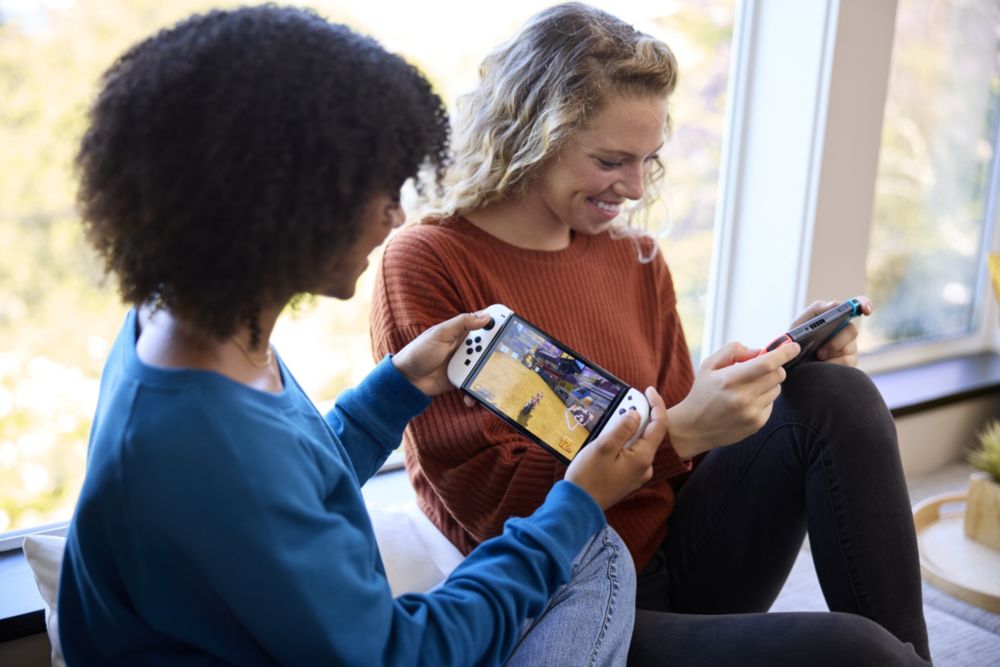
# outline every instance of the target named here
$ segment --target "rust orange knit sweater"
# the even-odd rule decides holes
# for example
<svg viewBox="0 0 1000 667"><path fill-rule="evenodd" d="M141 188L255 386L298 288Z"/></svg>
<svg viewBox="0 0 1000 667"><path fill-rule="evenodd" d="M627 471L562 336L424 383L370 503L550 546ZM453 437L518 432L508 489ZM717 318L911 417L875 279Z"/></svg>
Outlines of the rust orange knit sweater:
<svg viewBox="0 0 1000 667"><path fill-rule="evenodd" d="M428 327L458 314L501 302L636 388L656 387L669 408L685 397L693 382L693 371L677 312L673 282L661 254L645 265L639 261L636 239L613 239L606 233L595 236L575 235L567 249L551 252L525 250L502 242L461 218L412 225L402 231L387 245L376 281L372 310L371 331L375 358L398 350ZM506 518L528 515L540 505L550 487L564 475L567 466L484 409L466 407L458 390L438 396L427 410L411 422L404 436L407 468L423 511L460 550L467 553L483 540L499 534ZM690 469L690 462L681 460L667 439L655 457L653 480L605 513L628 546L638 569L642 568L666 534L666 521L674 506L674 492L668 480Z"/></svg>

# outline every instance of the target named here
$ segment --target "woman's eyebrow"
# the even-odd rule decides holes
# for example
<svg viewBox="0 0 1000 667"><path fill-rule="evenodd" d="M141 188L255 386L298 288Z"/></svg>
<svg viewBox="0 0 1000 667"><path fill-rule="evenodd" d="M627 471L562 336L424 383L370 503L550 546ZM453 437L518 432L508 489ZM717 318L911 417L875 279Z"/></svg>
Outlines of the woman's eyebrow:
<svg viewBox="0 0 1000 667"><path fill-rule="evenodd" d="M635 158L637 156L627 151L621 150L596 147L593 150L604 154L610 156L626 158ZM647 155L647 157L655 154L661 150L665 144L662 141L657 147Z"/></svg>

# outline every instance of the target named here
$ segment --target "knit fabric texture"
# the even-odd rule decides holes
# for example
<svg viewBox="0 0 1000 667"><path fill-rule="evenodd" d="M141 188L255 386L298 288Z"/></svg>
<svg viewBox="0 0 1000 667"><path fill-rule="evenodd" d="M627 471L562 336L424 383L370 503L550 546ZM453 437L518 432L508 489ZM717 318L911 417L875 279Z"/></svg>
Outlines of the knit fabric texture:
<svg viewBox="0 0 1000 667"><path fill-rule="evenodd" d="M401 230L386 247L376 281L370 320L374 358L396 352L431 325L499 302L639 390L653 385L669 407L684 399L693 384L693 368L676 308L676 297L670 273L661 253L647 263L640 262L640 244L648 251L653 241L647 237L612 238L607 232L592 236L575 234L565 250L535 251L512 246L492 236L461 217L422 222ZM468 553L480 542L501 532L506 518L529 515L542 502L551 486L565 475L566 465L484 408L464 406L460 390L440 394L426 411L411 422L404 435L406 465L422 510L461 551ZM645 486L605 512L609 524L623 537L640 571L666 535L667 522L675 503L671 481L691 469L691 461L681 460L667 438L661 445L654 462L654 476Z"/></svg>

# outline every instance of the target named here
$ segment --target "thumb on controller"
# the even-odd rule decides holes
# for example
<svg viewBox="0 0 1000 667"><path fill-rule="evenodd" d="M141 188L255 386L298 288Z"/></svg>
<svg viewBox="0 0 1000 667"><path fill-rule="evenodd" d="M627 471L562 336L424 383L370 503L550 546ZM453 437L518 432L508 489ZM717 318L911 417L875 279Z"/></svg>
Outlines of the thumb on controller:
<svg viewBox="0 0 1000 667"><path fill-rule="evenodd" d="M635 411L629 411L624 418L613 424L611 428L604 432L598 440L593 443L600 449L609 453L616 452L624 448L624 446L635 434L640 425L641 421L639 414Z"/></svg>

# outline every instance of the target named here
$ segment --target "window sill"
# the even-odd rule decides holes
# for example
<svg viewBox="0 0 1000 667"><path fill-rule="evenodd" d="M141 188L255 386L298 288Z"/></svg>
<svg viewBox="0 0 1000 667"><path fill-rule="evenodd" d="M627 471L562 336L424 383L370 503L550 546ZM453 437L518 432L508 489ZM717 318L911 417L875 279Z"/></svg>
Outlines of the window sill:
<svg viewBox="0 0 1000 667"><path fill-rule="evenodd" d="M873 380L883 396L894 417L899 417L1000 391L1000 353L982 352L955 357L912 367L870 374Z"/></svg>
<svg viewBox="0 0 1000 667"><path fill-rule="evenodd" d="M895 418L1000 391L1000 355L993 353L978 353L889 372L873 373L872 377ZM32 575L20 549L0 553L0 634L0 643L45 632L44 608ZM388 493L389 475L379 475L366 485L365 496L369 504L377 504L381 495ZM401 468L401 455L395 460L390 460L382 472Z"/></svg>
<svg viewBox="0 0 1000 667"><path fill-rule="evenodd" d="M9 641L45 632L44 606L32 574L21 549L0 553L0 630L0 642Z"/></svg>

